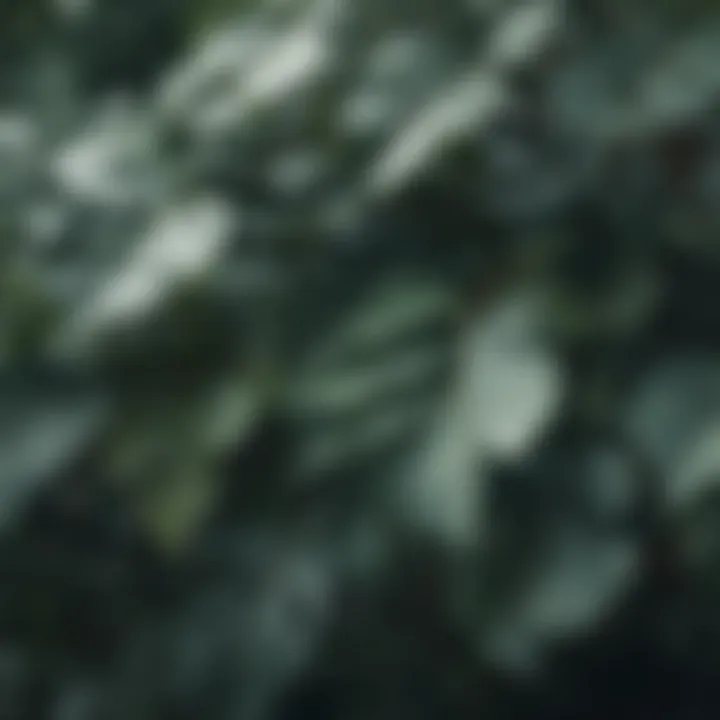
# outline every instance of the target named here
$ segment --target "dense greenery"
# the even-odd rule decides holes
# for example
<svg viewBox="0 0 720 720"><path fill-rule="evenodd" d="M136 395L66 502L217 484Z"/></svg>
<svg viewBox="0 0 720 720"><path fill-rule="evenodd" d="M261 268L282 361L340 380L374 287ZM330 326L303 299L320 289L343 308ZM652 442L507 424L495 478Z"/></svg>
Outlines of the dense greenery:
<svg viewBox="0 0 720 720"><path fill-rule="evenodd" d="M183 720L505 718L710 717L720 708L718 471L720 467L720 20L712 3L626 0L213 0L4 0L0 13L0 718Z"/></svg>

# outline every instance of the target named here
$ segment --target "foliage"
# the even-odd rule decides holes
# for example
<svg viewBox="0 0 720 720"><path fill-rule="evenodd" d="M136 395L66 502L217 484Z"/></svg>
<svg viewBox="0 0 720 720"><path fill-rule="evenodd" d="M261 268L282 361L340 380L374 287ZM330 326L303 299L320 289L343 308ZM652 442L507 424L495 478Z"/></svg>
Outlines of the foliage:
<svg viewBox="0 0 720 720"><path fill-rule="evenodd" d="M0 714L3 718L209 720L523 717L705 717L718 709L718 422L720 418L720 271L718 247L720 24L710 3L575 1L312 0L27 2L0 6L0 476Z"/></svg>

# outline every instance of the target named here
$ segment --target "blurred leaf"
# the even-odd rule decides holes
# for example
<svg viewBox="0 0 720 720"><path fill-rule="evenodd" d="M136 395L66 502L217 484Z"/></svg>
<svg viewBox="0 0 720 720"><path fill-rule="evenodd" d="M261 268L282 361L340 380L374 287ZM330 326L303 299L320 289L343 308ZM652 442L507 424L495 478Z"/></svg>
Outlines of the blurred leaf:
<svg viewBox="0 0 720 720"><path fill-rule="evenodd" d="M217 480L207 468L190 459L183 462L179 469L174 471L170 468L166 477L156 479L150 487L141 489L139 493L138 517L160 551L172 554L185 551L197 540L197 535L212 509L217 496L218 484Z"/></svg>
<svg viewBox="0 0 720 720"><path fill-rule="evenodd" d="M65 391L62 387L43 387L43 383L26 385L20 375L11 389L5 388L0 395L0 465L2 474L0 509L4 526L16 520L17 516L34 498L47 482L64 469L101 434L107 423L109 410L107 399L94 393Z"/></svg>
<svg viewBox="0 0 720 720"><path fill-rule="evenodd" d="M544 0L536 3L521 4L510 9L491 38L488 53L491 62L503 68L512 70L534 60L547 49L551 42L556 41L562 26L563 16L565 9L562 2Z"/></svg>
<svg viewBox="0 0 720 720"><path fill-rule="evenodd" d="M181 207L169 208L151 223L146 235L134 249L124 268L101 283L98 292L59 332L54 350L65 354L85 356L102 353L108 340L115 342L129 334L132 343L132 333L162 312L181 294L193 290L210 275L210 270L220 262L235 229L234 212L221 202L213 198L199 197Z"/></svg>
<svg viewBox="0 0 720 720"><path fill-rule="evenodd" d="M504 666L516 669L523 673L536 671L542 662L542 654L551 644L569 640L592 627L601 619L608 616L617 604L625 595L638 563L638 551L632 544L625 542L602 542L577 535L564 540L531 570L526 583L500 612L501 619L493 619L487 636L485 650Z"/></svg>
<svg viewBox="0 0 720 720"><path fill-rule="evenodd" d="M663 471L668 480L671 497L677 492L684 494L678 483L683 484L682 469L700 449L701 435L706 431L712 432L712 427L720 405L720 375L716 358L695 354L667 360L644 377L636 394L629 402L626 421L630 433L639 446Z"/></svg>
<svg viewBox="0 0 720 720"><path fill-rule="evenodd" d="M460 361L443 409L436 415L432 429L409 468L407 477L403 482L402 501L409 504L422 526L449 541L466 547L485 538L487 518L485 503L485 466L488 460L518 457L531 450L545 428L557 412L563 388L562 377L558 363L539 335L539 307L532 298L508 294L486 312L472 318L461 340Z"/></svg>
<svg viewBox="0 0 720 720"><path fill-rule="evenodd" d="M501 113L506 101L505 90L498 77L481 71L471 71L457 79L437 97L432 99L382 152L370 170L366 183L370 193L381 197L395 193L412 182L442 157L443 153L457 148L458 144L472 135L485 129Z"/></svg>
<svg viewBox="0 0 720 720"><path fill-rule="evenodd" d="M559 408L563 387L562 372L558 360L542 338L542 321L541 308L532 294L523 296L511 294L469 329L466 339L466 374L459 395L464 405L469 432L476 440L478 450L492 455L517 456L528 449Z"/></svg>

